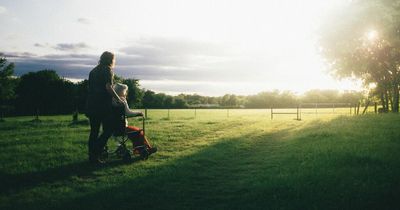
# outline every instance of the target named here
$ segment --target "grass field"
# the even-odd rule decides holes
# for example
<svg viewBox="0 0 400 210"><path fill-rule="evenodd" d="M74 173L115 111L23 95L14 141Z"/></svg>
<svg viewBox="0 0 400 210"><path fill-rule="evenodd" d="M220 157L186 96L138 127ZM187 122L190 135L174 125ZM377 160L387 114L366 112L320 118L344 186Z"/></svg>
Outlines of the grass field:
<svg viewBox="0 0 400 210"><path fill-rule="evenodd" d="M82 124L70 125L71 116L41 117L41 122L31 122L32 117L6 118L5 122L0 122L0 178L1 182L0 209L400 209L400 116L395 114L351 116L348 109L343 110L343 115L338 115L339 109L335 113L328 111L324 114L304 114L301 121L293 120L297 115L280 115L271 120L269 110L228 110L189 110L171 110L169 119L166 110L149 110L146 131L151 142L159 148L159 152L150 157L147 161L137 161L126 165L117 159L112 159L103 167L90 166L87 162L87 142L89 127L81 115ZM139 121L131 119L130 124L142 125Z"/></svg>

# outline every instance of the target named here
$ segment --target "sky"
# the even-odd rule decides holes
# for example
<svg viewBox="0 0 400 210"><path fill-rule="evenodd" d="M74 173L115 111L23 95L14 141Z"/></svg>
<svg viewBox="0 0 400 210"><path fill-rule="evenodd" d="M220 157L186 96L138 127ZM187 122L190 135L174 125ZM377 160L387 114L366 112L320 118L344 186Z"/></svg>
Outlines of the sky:
<svg viewBox="0 0 400 210"><path fill-rule="evenodd" d="M318 27L326 15L345 7L349 0L267 0L261 1L243 0L115 0L111 1L99 0L0 0L0 50L8 59L16 64L15 74L19 76L27 72L45 69L55 69L60 76L75 81L88 78L88 73L97 63L102 51L113 51L116 56L115 74L127 78L139 79L141 87L155 91L174 95L182 93L216 96L226 94L248 95L278 89L301 93L313 89L360 90L360 81L344 80L338 81L328 71L326 62L320 54L320 47L318 43Z"/></svg>

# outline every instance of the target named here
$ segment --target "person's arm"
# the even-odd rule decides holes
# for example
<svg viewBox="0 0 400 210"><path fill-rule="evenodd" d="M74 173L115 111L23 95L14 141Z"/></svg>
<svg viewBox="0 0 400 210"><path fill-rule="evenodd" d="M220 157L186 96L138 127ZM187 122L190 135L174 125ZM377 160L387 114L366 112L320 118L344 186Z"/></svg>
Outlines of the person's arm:
<svg viewBox="0 0 400 210"><path fill-rule="evenodd" d="M130 109L128 104L127 101L122 99L123 104L124 102L125 111L125 115L128 117L130 117L143 116L143 113L139 111L133 111Z"/></svg>
<svg viewBox="0 0 400 210"><path fill-rule="evenodd" d="M112 87L113 86L109 83L106 83L106 89L109 94L119 102L122 103L122 101L118 95Z"/></svg>
<svg viewBox="0 0 400 210"><path fill-rule="evenodd" d="M115 91L112 86L113 82L113 79L114 75L111 69L106 69L104 73L105 73L104 78L105 76L106 88L107 92L111 95L112 98L116 99L117 102L122 103L122 101L118 95Z"/></svg>

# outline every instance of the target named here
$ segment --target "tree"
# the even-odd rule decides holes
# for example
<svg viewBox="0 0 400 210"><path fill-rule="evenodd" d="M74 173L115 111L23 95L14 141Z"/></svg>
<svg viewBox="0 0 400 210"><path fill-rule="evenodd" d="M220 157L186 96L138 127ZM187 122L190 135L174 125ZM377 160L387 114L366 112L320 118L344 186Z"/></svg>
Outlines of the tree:
<svg viewBox="0 0 400 210"><path fill-rule="evenodd" d="M3 120L5 110L7 109L6 103L15 96L14 92L15 84L15 79L12 77L14 72L14 67L15 67L14 63L8 63L6 58L1 54L0 55L0 120Z"/></svg>
<svg viewBox="0 0 400 210"><path fill-rule="evenodd" d="M176 99L175 97L175 102L174 104L175 108L187 108L188 106L187 102L182 98L181 97L177 97Z"/></svg>
<svg viewBox="0 0 400 210"><path fill-rule="evenodd" d="M359 0L350 2L338 15L330 17L321 29L321 38L322 52L329 63L331 71L339 77L356 77L362 79L367 88L372 84L376 86L375 91L382 104L385 109L389 109L389 104L392 111L399 112L400 54L400 1L382 0Z"/></svg>
<svg viewBox="0 0 400 210"><path fill-rule="evenodd" d="M70 113L74 108L74 84L59 77L55 71L51 70L43 70L36 72L30 72L21 76L19 85L16 89L17 96L17 108L21 114L35 114L37 119L39 118L39 114L63 114Z"/></svg>
<svg viewBox="0 0 400 210"><path fill-rule="evenodd" d="M173 108L174 106L175 101L173 97L168 95L167 95L164 101L164 104L165 108Z"/></svg>
<svg viewBox="0 0 400 210"><path fill-rule="evenodd" d="M145 109L146 108L154 108L154 104L155 92L154 92L150 90L146 90L144 93L143 100L142 98L142 103Z"/></svg>
<svg viewBox="0 0 400 210"><path fill-rule="evenodd" d="M84 80L75 84L75 108L76 108L78 112L85 112L86 110L86 105L88 93L88 84L89 84L87 79Z"/></svg>

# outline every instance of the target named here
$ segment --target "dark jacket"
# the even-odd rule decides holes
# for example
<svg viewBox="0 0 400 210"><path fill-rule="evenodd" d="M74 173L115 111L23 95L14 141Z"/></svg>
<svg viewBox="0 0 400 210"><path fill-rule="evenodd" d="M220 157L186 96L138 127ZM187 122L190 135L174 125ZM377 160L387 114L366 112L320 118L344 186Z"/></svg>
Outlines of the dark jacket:
<svg viewBox="0 0 400 210"><path fill-rule="evenodd" d="M97 116L108 116L111 112L112 100L112 96L108 92L106 88L107 83L113 84L113 73L110 67L103 65L98 65L92 70L89 75L88 90L88 94L86 114L89 117L94 115Z"/></svg>

